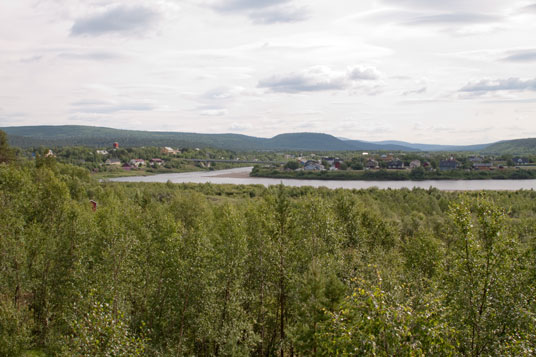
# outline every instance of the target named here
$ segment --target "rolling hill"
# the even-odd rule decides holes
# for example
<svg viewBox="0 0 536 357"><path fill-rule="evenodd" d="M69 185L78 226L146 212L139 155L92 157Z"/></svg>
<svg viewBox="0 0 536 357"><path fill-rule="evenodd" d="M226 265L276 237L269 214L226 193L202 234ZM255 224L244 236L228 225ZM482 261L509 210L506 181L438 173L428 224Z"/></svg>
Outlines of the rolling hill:
<svg viewBox="0 0 536 357"><path fill-rule="evenodd" d="M485 148L483 151L487 153L513 154L536 154L536 138L524 138L526 139L521 139L502 141L492 144Z"/></svg>
<svg viewBox="0 0 536 357"><path fill-rule="evenodd" d="M346 151L367 150L406 151L417 151L415 149L398 145L383 145L354 140L346 141L341 140L331 135L318 133L290 133L277 135L272 138L262 138L236 134L204 134L177 132L158 132L125 130L101 127L79 126L22 126L0 128L8 134L11 145L21 147L44 146L66 146L75 145L97 147L103 147L110 146L112 142L117 141L123 147L152 146L199 147L212 147L233 150L257 150L261 151L270 150Z"/></svg>
<svg viewBox="0 0 536 357"><path fill-rule="evenodd" d="M399 146L412 148L416 150L423 151L447 151L451 152L462 151L473 151L475 152L480 151L492 144L465 145L448 145L426 144L412 143L401 141L389 140L385 141L373 142L373 143L381 145L395 145Z"/></svg>
<svg viewBox="0 0 536 357"><path fill-rule="evenodd" d="M311 151L460 151L484 152L499 154L506 153L517 154L536 153L536 139L524 139L504 141L492 144L461 146L421 144L398 141L388 141L372 142L337 138L331 135L319 133L290 133L277 135L272 138L263 138L237 134L205 134L178 132L162 132L127 130L99 127L66 125L64 126L24 126L0 128L7 133L11 145L21 147L46 146L54 147L74 145L96 147L108 147L115 141L119 142L122 147L157 146L190 147L210 147L240 151L304 150Z"/></svg>

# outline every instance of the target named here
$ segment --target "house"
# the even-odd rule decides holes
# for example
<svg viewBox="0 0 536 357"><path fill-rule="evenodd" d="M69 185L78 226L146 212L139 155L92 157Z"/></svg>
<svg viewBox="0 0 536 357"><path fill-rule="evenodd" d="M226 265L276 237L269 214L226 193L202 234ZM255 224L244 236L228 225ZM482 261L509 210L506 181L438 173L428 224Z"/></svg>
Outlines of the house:
<svg viewBox="0 0 536 357"><path fill-rule="evenodd" d="M145 161L142 159L133 159L129 161L130 166L138 168L145 165Z"/></svg>
<svg viewBox="0 0 536 357"><path fill-rule="evenodd" d="M43 156L48 157L56 157L56 156L53 152L53 151L49 149L48 152Z"/></svg>
<svg viewBox="0 0 536 357"><path fill-rule="evenodd" d="M478 170L492 170L493 168L493 164L491 163L475 163L472 165L473 169Z"/></svg>
<svg viewBox="0 0 536 357"><path fill-rule="evenodd" d="M439 169L442 170L453 170L457 169L458 165L458 162L452 158L448 160L441 160L439 164Z"/></svg>
<svg viewBox="0 0 536 357"><path fill-rule="evenodd" d="M96 150L96 153L99 155L108 155L108 151L106 150Z"/></svg>
<svg viewBox="0 0 536 357"><path fill-rule="evenodd" d="M310 160L306 162L304 168L305 171L321 171L325 170L325 169L324 165L318 163L317 161Z"/></svg>
<svg viewBox="0 0 536 357"><path fill-rule="evenodd" d="M378 161L377 161L373 159L369 159L365 164L365 168L368 169L375 169L379 168L379 166Z"/></svg>
<svg viewBox="0 0 536 357"><path fill-rule="evenodd" d="M414 160L412 162L411 160L409 167L411 168L409 169L413 169L421 167L421 163L420 160Z"/></svg>
<svg viewBox="0 0 536 357"><path fill-rule="evenodd" d="M403 161L397 159L397 160L390 161L387 166L390 169L404 169L405 167Z"/></svg>
<svg viewBox="0 0 536 357"><path fill-rule="evenodd" d="M333 165L335 161L335 158L331 157L324 157L323 160L324 161L330 166L334 166Z"/></svg>
<svg viewBox="0 0 536 357"><path fill-rule="evenodd" d="M469 161L473 163L479 163L483 162L483 158L478 156L472 156L468 158Z"/></svg>
<svg viewBox="0 0 536 357"><path fill-rule="evenodd" d="M516 157L512 158L512 160L515 166L521 165L525 165L529 164L529 159L527 158L520 157Z"/></svg>
<svg viewBox="0 0 536 357"><path fill-rule="evenodd" d="M160 166L165 162L161 159L157 158L154 158L150 160L150 165L154 167L155 166Z"/></svg>
<svg viewBox="0 0 536 357"><path fill-rule="evenodd" d="M174 149L170 147L163 147L161 150L162 153L165 154L169 154L174 155L182 153L179 151L181 150Z"/></svg>
<svg viewBox="0 0 536 357"><path fill-rule="evenodd" d="M121 165L121 163L119 159L111 158L113 159L107 159L105 162L106 165L119 166Z"/></svg>
<svg viewBox="0 0 536 357"><path fill-rule="evenodd" d="M119 143L118 142L114 142L113 144L113 148L116 149L120 148L119 147Z"/></svg>

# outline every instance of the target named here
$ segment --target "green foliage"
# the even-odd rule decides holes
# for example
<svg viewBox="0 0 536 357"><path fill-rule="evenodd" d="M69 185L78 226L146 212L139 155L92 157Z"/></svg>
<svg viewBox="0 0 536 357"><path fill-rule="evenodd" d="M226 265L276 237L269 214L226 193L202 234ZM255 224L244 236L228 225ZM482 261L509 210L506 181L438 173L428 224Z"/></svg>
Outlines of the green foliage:
<svg viewBox="0 0 536 357"><path fill-rule="evenodd" d="M197 184L125 184L93 181L86 170L57 162L39 160L0 166L0 355L18 355L29 348L53 355L263 355L303 356L318 355L534 355L536 336L536 240L536 193L530 191L474 193L443 192L438 190L330 190L326 188ZM99 203L93 212L90 199Z"/></svg>
<svg viewBox="0 0 536 357"><path fill-rule="evenodd" d="M334 311L325 310L329 319L321 324L319 335L321 350L320 355L331 356L335 355L414 356L437 355L452 355L455 347L449 343L449 329L441 317L441 306L435 301L427 302L426 309L416 310L402 301L397 301L395 294L387 292L383 289L381 280L379 276L377 283L371 284L364 281L354 280L355 286L351 292Z"/></svg>
<svg viewBox="0 0 536 357"><path fill-rule="evenodd" d="M9 147L7 136L7 135L4 131L0 130L0 164L3 163L7 163L11 162L15 160L15 153L13 149Z"/></svg>
<svg viewBox="0 0 536 357"><path fill-rule="evenodd" d="M20 355L22 351L31 345L31 336L32 320L30 311L28 311L26 306L17 306L10 301L2 298L0 294L0 356L15 356Z"/></svg>
<svg viewBox="0 0 536 357"><path fill-rule="evenodd" d="M126 319L123 313L119 312L113 312L109 303L101 303L89 297L93 300L89 304L87 312L77 311L77 317L70 322L73 332L62 352L66 356L100 356L104 357L113 356L139 356L143 355L145 350L147 341L143 336L139 337L129 331Z"/></svg>

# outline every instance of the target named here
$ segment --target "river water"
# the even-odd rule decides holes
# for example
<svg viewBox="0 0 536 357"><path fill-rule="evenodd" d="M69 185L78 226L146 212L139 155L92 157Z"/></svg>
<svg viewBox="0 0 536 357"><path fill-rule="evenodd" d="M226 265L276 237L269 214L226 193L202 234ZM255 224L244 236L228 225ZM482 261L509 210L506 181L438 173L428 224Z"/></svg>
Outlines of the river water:
<svg viewBox="0 0 536 357"><path fill-rule="evenodd" d="M353 189L362 189L376 187L381 189L420 188L426 189L433 187L442 190L454 191L459 190L471 191L478 190L518 190L522 189L527 190L536 189L536 180L439 180L417 181L350 181L328 180L302 180L247 177L247 174L251 171L252 167L244 167L240 168L224 170L163 174L159 174L151 176L135 176L110 179L108 181L121 182L148 182L197 183L230 184L244 185L257 184L268 186L282 184L289 186L304 186Z"/></svg>

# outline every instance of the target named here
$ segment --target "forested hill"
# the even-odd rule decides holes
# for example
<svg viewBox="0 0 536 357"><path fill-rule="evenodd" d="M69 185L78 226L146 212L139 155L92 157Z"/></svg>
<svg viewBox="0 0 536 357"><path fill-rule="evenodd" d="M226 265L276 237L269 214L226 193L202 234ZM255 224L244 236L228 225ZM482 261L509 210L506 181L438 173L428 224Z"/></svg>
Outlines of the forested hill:
<svg viewBox="0 0 536 357"><path fill-rule="evenodd" d="M487 147L484 151L489 153L514 154L532 154L536 153L536 138L525 138L527 139L522 139L503 141L493 144Z"/></svg>
<svg viewBox="0 0 536 357"><path fill-rule="evenodd" d="M0 128L8 134L11 145L21 147L44 146L65 146L80 145L94 147L105 147L117 140L121 146L132 147L147 146L210 147L242 151L286 150L334 151L375 150L398 151L420 151L418 148L392 143L376 143L354 140L341 140L331 135L318 133L291 133L278 135L272 138L262 138L236 134L204 134L177 132L160 132L125 130L101 127L81 126L71 126L25 126Z"/></svg>
<svg viewBox="0 0 536 357"><path fill-rule="evenodd" d="M121 146L135 147L140 146L168 146L191 147L212 147L233 150L300 150L323 151L372 150L415 151L415 149L393 144L381 145L359 141L344 141L327 134L313 133L294 133L278 135L272 138L262 138L236 134L204 134L177 132L157 132L125 130L100 127L78 126L24 126L2 128L9 136L11 145L23 147L46 145L53 146L63 146L80 145L97 147L108 146L114 141L119 141Z"/></svg>

